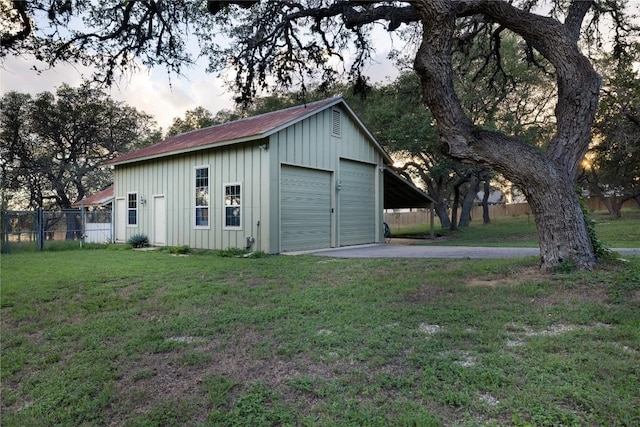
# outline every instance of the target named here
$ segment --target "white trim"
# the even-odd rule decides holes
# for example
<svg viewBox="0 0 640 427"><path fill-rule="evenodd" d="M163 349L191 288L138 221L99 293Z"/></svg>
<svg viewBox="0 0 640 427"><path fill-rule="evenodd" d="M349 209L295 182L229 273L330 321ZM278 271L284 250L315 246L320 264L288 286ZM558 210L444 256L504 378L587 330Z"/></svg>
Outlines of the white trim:
<svg viewBox="0 0 640 427"><path fill-rule="evenodd" d="M212 216L211 213L212 212L211 181L211 168L209 164L204 165L193 166L192 185L192 190L191 194L192 196L191 203L192 211L191 211L193 227L195 229L211 229ZM206 207L204 205L196 205L197 194L196 193L196 177L198 169L207 169L207 181L208 201L208 205L206 206L208 214L207 219L207 225L197 225L197 209Z"/></svg>
<svg viewBox="0 0 640 427"><path fill-rule="evenodd" d="M223 183L222 192L222 220L223 230L243 230L243 211L244 191L242 181L237 182L229 182ZM231 226L226 224L226 213L227 207L226 200L226 189L231 186L240 186L240 203L233 206L238 206L239 210L239 226Z"/></svg>

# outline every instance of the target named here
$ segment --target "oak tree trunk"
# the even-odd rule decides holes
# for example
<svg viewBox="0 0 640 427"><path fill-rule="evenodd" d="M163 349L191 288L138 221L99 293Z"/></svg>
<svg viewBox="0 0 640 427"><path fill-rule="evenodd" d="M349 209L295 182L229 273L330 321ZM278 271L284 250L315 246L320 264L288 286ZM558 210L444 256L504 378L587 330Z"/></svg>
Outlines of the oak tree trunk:
<svg viewBox="0 0 640 427"><path fill-rule="evenodd" d="M577 44L582 19L591 6L592 2L572 2L565 23L524 12L503 1L480 1L458 2L446 0L419 0L413 3L423 25L423 39L414 62L414 67L421 80L424 99L436 121L443 150L454 159L468 163L490 166L523 190L532 209L538 229L542 269L552 270L561 263L571 263L582 269L590 269L595 265L596 259L575 188L580 162L586 153L591 137L591 128L597 108L600 79L588 60L579 50ZM454 90L451 43L455 39L456 17L481 14L520 35L555 66L557 76L558 96L555 112L558 129L545 150L527 144L519 139L475 126L467 116Z"/></svg>
<svg viewBox="0 0 640 427"><path fill-rule="evenodd" d="M445 203L434 203L434 209L440 221L441 227L442 228L447 229L449 228L451 223L450 221L448 212L447 207Z"/></svg>
<svg viewBox="0 0 640 427"><path fill-rule="evenodd" d="M459 227L468 227L471 221L471 211L479 190L480 180L476 174L473 174L470 179L468 191L464 198L462 205L461 213L459 221Z"/></svg>
<svg viewBox="0 0 640 427"><path fill-rule="evenodd" d="M615 194L610 197L606 197L604 194L600 194L600 200L601 200L611 216L615 218L621 218L621 204L618 204Z"/></svg>
<svg viewBox="0 0 640 427"><path fill-rule="evenodd" d="M460 179L454 184L453 189L454 193L451 211L450 230L454 231L458 229L458 209L460 202L460 188L463 183L466 182L464 179Z"/></svg>
<svg viewBox="0 0 640 427"><path fill-rule="evenodd" d="M573 183L568 181L550 179L541 179L529 185L525 193L537 226L540 250L541 264L545 269L550 270L562 263L575 264L576 268L591 269L594 265L596 260L579 199Z"/></svg>

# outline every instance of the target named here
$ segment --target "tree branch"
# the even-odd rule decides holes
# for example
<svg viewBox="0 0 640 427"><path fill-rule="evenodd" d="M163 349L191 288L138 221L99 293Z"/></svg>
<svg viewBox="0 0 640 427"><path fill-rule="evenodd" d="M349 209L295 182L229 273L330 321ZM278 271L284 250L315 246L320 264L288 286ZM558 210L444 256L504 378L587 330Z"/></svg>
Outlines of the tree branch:
<svg viewBox="0 0 640 427"><path fill-rule="evenodd" d="M27 2L23 0L12 0L12 8L17 12L18 18L11 21L19 20L22 29L13 34L9 33L2 33L2 37L0 39L0 46L3 48L10 48L20 41L26 40L28 36L32 33L31 21L27 12Z"/></svg>

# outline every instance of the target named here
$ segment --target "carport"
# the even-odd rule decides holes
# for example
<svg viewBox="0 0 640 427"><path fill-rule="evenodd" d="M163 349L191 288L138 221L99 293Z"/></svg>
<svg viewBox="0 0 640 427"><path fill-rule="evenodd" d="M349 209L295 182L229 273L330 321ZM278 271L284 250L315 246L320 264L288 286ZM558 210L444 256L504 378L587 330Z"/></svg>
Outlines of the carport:
<svg viewBox="0 0 640 427"><path fill-rule="evenodd" d="M387 166L384 170L384 209L421 208L427 208L430 212L430 236L434 238L434 224L433 199L407 179L391 168Z"/></svg>

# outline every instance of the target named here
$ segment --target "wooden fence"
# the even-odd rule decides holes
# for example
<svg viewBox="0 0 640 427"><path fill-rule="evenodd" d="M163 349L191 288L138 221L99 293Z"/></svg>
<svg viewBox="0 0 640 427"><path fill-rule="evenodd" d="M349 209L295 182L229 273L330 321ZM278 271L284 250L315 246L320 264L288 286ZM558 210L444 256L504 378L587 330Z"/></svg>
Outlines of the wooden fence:
<svg viewBox="0 0 640 427"><path fill-rule="evenodd" d="M430 220L430 210L419 210L421 211L405 212L384 212L384 221L388 224L392 231L419 224L429 224Z"/></svg>
<svg viewBox="0 0 640 427"><path fill-rule="evenodd" d="M410 212L384 212L384 221L390 226L392 230L419 224L428 224L430 220L430 211L426 210L421 210ZM507 217L514 217L526 215L531 215L531 210L528 203L517 203L513 204L489 205L489 212L490 218ZM606 208L600 198L590 198L585 200L588 211L606 211ZM482 206L475 206L472 210L471 215L472 219L476 219L481 220L483 215ZM629 200L623 204L623 208L637 208L638 204L633 200ZM440 223L436 220L436 228Z"/></svg>
<svg viewBox="0 0 640 427"><path fill-rule="evenodd" d="M516 203L512 204L489 205L489 214L490 218L505 217L513 217L527 215L531 215L531 210L528 203ZM471 219L482 219L483 211L482 206L473 206L471 213Z"/></svg>
<svg viewBox="0 0 640 427"><path fill-rule="evenodd" d="M593 198L584 199L589 210L590 211L606 211L607 209L604 204L600 198L595 197ZM638 208L638 204L635 200L631 199L623 203L622 207L623 209Z"/></svg>

